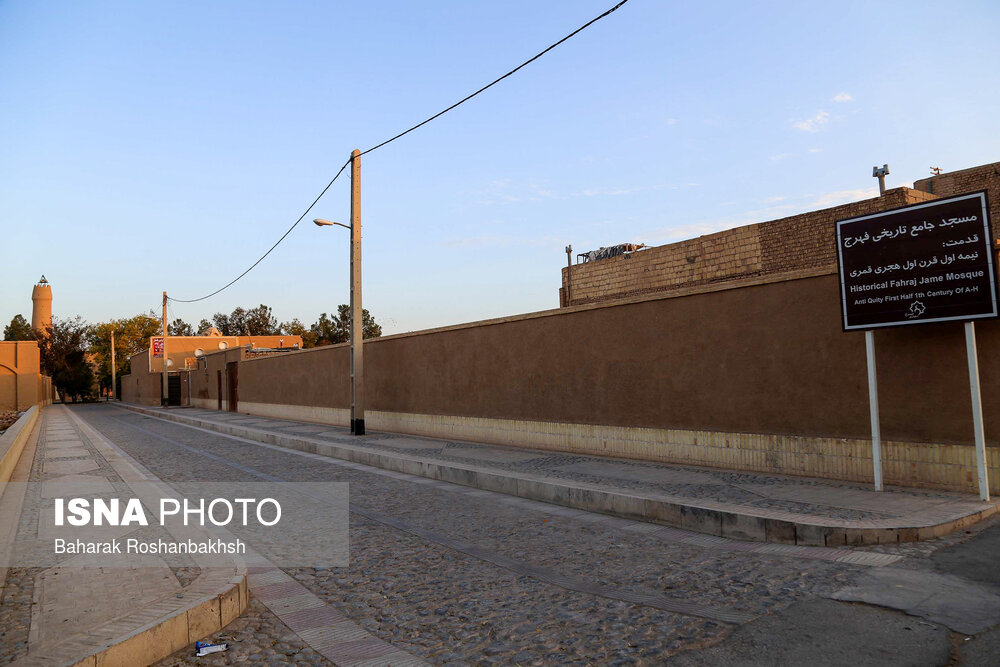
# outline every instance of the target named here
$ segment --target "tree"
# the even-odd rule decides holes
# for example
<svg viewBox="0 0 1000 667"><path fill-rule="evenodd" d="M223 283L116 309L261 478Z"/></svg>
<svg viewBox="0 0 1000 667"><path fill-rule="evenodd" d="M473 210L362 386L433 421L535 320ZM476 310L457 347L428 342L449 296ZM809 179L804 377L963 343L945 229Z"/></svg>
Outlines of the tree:
<svg viewBox="0 0 1000 667"><path fill-rule="evenodd" d="M9 325L4 328L4 341L26 341L35 340L35 336L28 321L20 314L16 314L12 319Z"/></svg>
<svg viewBox="0 0 1000 667"><path fill-rule="evenodd" d="M318 339L317 334L311 330L306 328L304 324L296 317L292 321L283 323L280 326L281 333L287 335L296 335L301 337L303 342L302 347L307 348L315 347Z"/></svg>
<svg viewBox="0 0 1000 667"><path fill-rule="evenodd" d="M315 345L320 346L347 342L350 337L350 323L351 317L350 306L342 303L338 308L337 317L330 317L325 313L321 313L319 320L310 327L310 331L317 337ZM362 334L364 339L380 337L382 332L381 326L377 324L366 308L362 310Z"/></svg>
<svg viewBox="0 0 1000 667"><path fill-rule="evenodd" d="M204 335L208 330L214 326L213 322L207 319L203 319L199 322L197 334L200 335Z"/></svg>
<svg viewBox="0 0 1000 667"><path fill-rule="evenodd" d="M172 323L168 324L168 335L173 336L194 336L195 334L191 325L185 322L180 318L176 318Z"/></svg>
<svg viewBox="0 0 1000 667"><path fill-rule="evenodd" d="M230 315L224 313L218 312L212 316L212 325L219 330L221 334L225 336L238 335L233 332L233 328L239 324L232 324ZM241 317L243 312L241 308L236 308L231 315Z"/></svg>
<svg viewBox="0 0 1000 667"><path fill-rule="evenodd" d="M119 376L131 373L130 357L149 348L150 337L162 335L162 322L151 313L109 321L92 326L88 333L89 350L97 366L97 374L99 385L103 388L110 387L111 370L110 361L110 346L111 330L115 332L116 371Z"/></svg>
<svg viewBox="0 0 1000 667"><path fill-rule="evenodd" d="M216 328L225 336L233 336L246 335L247 325L246 321L247 315L247 311L241 307L236 307L230 314L216 313L213 316L213 322Z"/></svg>
<svg viewBox="0 0 1000 667"><path fill-rule="evenodd" d="M214 325L225 336L241 336L249 335L254 336L275 335L280 332L276 318L272 315L271 308L263 304L256 308L248 309L237 307L228 315L221 313L214 313L213 318Z"/></svg>
<svg viewBox="0 0 1000 667"><path fill-rule="evenodd" d="M271 308L263 304L261 304L256 308L245 311L245 328L248 335L256 336L277 335L280 331L276 318L273 316Z"/></svg>
<svg viewBox="0 0 1000 667"><path fill-rule="evenodd" d="M60 367L56 369L52 376L52 383L63 397L64 402L69 397L74 403L81 399L86 400L94 398L94 385L95 377L92 366L87 357L86 352L81 349L75 349L67 352Z"/></svg>
<svg viewBox="0 0 1000 667"><path fill-rule="evenodd" d="M75 319L64 319L54 318L52 324L39 333L38 338L42 371L52 377L53 385L62 396L64 401L68 398L75 402L80 399L87 399L93 396L94 373L87 355L88 339L90 328L78 315Z"/></svg>

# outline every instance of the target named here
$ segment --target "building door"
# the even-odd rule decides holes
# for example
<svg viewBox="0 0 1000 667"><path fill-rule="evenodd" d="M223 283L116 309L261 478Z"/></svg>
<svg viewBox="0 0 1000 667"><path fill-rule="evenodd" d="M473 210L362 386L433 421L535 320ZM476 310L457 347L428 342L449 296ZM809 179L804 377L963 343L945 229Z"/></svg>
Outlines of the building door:
<svg viewBox="0 0 1000 667"><path fill-rule="evenodd" d="M238 362L227 362L228 391L228 410L235 413L238 409Z"/></svg>
<svg viewBox="0 0 1000 667"><path fill-rule="evenodd" d="M168 395L167 406L181 406L181 380L180 376L175 374L176 375L168 375Z"/></svg>
<svg viewBox="0 0 1000 667"><path fill-rule="evenodd" d="M217 370L217 399L218 403L217 408L220 412L222 410L223 392L223 388L222 377L223 373L222 370Z"/></svg>

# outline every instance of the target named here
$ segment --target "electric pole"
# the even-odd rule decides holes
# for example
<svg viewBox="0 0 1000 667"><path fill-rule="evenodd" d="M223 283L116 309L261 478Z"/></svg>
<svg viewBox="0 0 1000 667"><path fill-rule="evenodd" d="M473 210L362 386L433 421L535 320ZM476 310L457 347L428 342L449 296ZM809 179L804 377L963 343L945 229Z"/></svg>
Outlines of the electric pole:
<svg viewBox="0 0 1000 667"><path fill-rule="evenodd" d="M350 347L351 359L351 432L355 435L365 435L364 410L363 337L362 281L361 276L361 222L360 151L356 149L351 154L351 248L350 257L351 279L350 299L351 311Z"/></svg>
<svg viewBox="0 0 1000 667"><path fill-rule="evenodd" d="M115 344L114 331L112 328L111 333L111 392L110 390L111 399L114 400L117 398L116 393L116 367Z"/></svg>
<svg viewBox="0 0 1000 667"><path fill-rule="evenodd" d="M163 294L162 313L162 335L163 339L161 348L162 352L162 392L161 405L165 408L168 404L168 396L169 392L168 383L168 368L167 345L168 324L167 323L167 294L164 290Z"/></svg>
<svg viewBox="0 0 1000 667"><path fill-rule="evenodd" d="M360 174L360 150L355 149L351 155L351 196L350 225L318 218L313 221L317 226L341 226L350 230L350 313L349 336L351 400L350 413L350 427L352 435L365 435L364 412L363 353L363 318L361 264L362 260L361 249Z"/></svg>

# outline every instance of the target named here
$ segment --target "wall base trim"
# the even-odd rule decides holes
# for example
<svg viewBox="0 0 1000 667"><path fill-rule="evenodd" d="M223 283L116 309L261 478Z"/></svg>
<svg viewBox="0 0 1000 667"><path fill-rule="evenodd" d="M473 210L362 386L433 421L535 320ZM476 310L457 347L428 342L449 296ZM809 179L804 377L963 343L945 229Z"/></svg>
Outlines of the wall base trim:
<svg viewBox="0 0 1000 667"><path fill-rule="evenodd" d="M348 427L350 423L350 409L280 404L258 403L240 400L238 404L238 412L259 416L329 424ZM214 409L218 406L213 400L211 406L198 406ZM225 410L227 401L223 401Z"/></svg>
<svg viewBox="0 0 1000 667"><path fill-rule="evenodd" d="M367 431L383 431L510 446L758 472L815 477L873 484L871 440L745 433L629 427L390 412L370 410L365 413ZM883 476L886 484L978 493L974 446L883 441ZM350 409L239 402L239 412L261 416L349 426ZM987 448L987 465L991 493L1000 494L1000 448Z"/></svg>

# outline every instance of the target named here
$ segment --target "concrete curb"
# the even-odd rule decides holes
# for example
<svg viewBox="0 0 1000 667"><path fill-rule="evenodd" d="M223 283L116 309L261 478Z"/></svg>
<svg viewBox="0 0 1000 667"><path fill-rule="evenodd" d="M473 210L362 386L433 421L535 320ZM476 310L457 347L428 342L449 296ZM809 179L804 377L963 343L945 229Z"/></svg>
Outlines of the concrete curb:
<svg viewBox="0 0 1000 667"><path fill-rule="evenodd" d="M381 468L583 510L677 527L692 531L739 540L808 546L854 546L917 541L933 539L978 522L1000 511L1000 505L994 503L978 511L941 521L895 525L885 521L866 521L867 526L858 526L858 522L831 519L822 523L806 523L787 513L775 513L779 518L741 512L730 505L708 502L695 504L671 497L639 496L583 483L573 483L526 475L517 475L483 468L376 451L365 448L200 419L177 412L164 412L122 403L119 407L139 413L246 439Z"/></svg>
<svg viewBox="0 0 1000 667"><path fill-rule="evenodd" d="M240 574L215 587L218 592L203 596L193 603L174 599L183 608L171 610L172 600L165 599L125 618L99 627L90 635L97 636L122 630L127 626L133 626L136 618L156 616L139 627L115 636L95 651L92 644L82 641L73 641L57 645L57 654L30 654L12 665L65 665L75 667L126 667L151 664L162 659L202 638L217 632L240 616L249 603L246 573L245 568ZM89 655L81 659L64 657L75 649L77 655L90 651Z"/></svg>
<svg viewBox="0 0 1000 667"><path fill-rule="evenodd" d="M37 421L40 411L40 407L36 405L28 409L0 438L0 485L8 482L19 459L26 443Z"/></svg>

